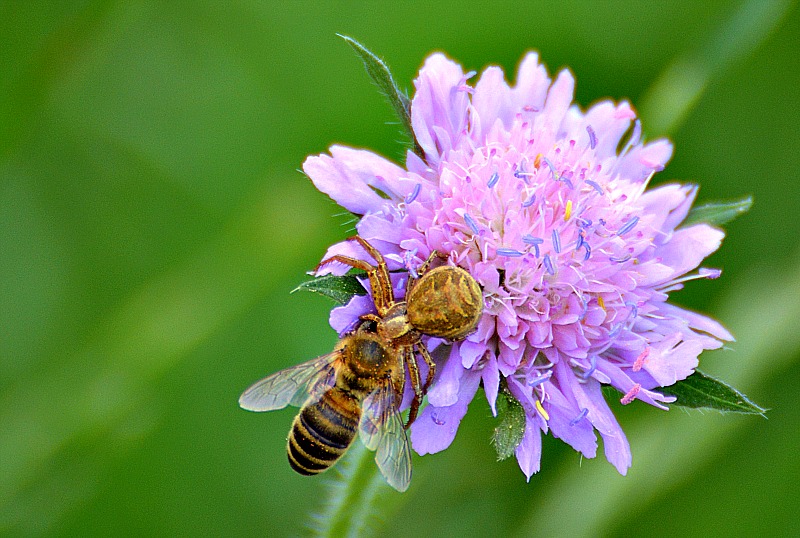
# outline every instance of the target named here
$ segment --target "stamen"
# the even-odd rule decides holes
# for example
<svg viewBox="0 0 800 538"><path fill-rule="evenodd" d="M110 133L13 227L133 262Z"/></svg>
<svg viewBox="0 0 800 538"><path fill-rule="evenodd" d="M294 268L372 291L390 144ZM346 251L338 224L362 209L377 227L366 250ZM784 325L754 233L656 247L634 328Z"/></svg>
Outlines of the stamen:
<svg viewBox="0 0 800 538"><path fill-rule="evenodd" d="M578 319L579 322L583 320L588 310L588 305L586 301L583 297L582 295L578 295L578 299L580 300L582 309L581 313Z"/></svg>
<svg viewBox="0 0 800 538"><path fill-rule="evenodd" d="M605 194L602 188L599 184L592 180L584 180L584 184L585 183L589 185L601 195Z"/></svg>
<svg viewBox="0 0 800 538"><path fill-rule="evenodd" d="M636 303L628 301L628 302L623 303L626 304L624 305L630 308L628 319L635 319L638 315L638 308L636 304Z"/></svg>
<svg viewBox="0 0 800 538"><path fill-rule="evenodd" d="M557 229L553 229L552 234L552 242L554 249L556 253L560 253L561 251L561 246L560 237Z"/></svg>
<svg viewBox="0 0 800 538"><path fill-rule="evenodd" d="M536 258L538 258L540 254L539 250L538 245L544 243L543 239L527 234L522 237L522 239L525 244L532 245L534 248Z"/></svg>
<svg viewBox="0 0 800 538"><path fill-rule="evenodd" d="M549 254L545 254L543 261L545 267L547 271L550 275L555 275L555 268Z"/></svg>
<svg viewBox="0 0 800 538"><path fill-rule="evenodd" d="M536 199L536 195L534 194L530 196L531 197L520 205L524 208L525 208L529 207L534 204Z"/></svg>
<svg viewBox="0 0 800 538"><path fill-rule="evenodd" d="M586 251L585 255L584 256L584 261L588 261L591 255L591 248L589 244L589 243L584 240L582 246Z"/></svg>
<svg viewBox="0 0 800 538"><path fill-rule="evenodd" d="M591 149L595 149L597 144L597 139L596 134L592 127L590 125L586 125L586 130L589 136L590 146Z"/></svg>
<svg viewBox="0 0 800 538"><path fill-rule="evenodd" d="M524 255L524 253L514 249L508 248L497 248L497 255L507 257L520 257Z"/></svg>
<svg viewBox="0 0 800 538"><path fill-rule="evenodd" d="M577 252L583 245L585 241L585 238L582 232L579 232L578 239L576 242L576 245L574 250Z"/></svg>
<svg viewBox="0 0 800 538"><path fill-rule="evenodd" d="M715 279L719 277L722 272L720 269L700 268L698 271L698 276L707 278L711 279Z"/></svg>
<svg viewBox="0 0 800 538"><path fill-rule="evenodd" d="M534 167L537 168L540 166L543 156L540 152L535 158L534 163Z"/></svg>
<svg viewBox="0 0 800 538"><path fill-rule="evenodd" d="M636 397L640 391L642 384L636 383L623 397L619 402L623 405L627 405L631 403Z"/></svg>
<svg viewBox="0 0 800 538"><path fill-rule="evenodd" d="M545 421L549 421L549 416L548 414L543 407L540 401L537 399L535 402L536 409Z"/></svg>
<svg viewBox="0 0 800 538"><path fill-rule="evenodd" d="M499 180L499 174L498 172L494 172L490 178L487 184L488 187L491 188L495 186Z"/></svg>
<svg viewBox="0 0 800 538"><path fill-rule="evenodd" d="M527 383L529 387L535 387L550 379L552 376L552 371L549 371L546 373L536 377Z"/></svg>
<svg viewBox="0 0 800 538"><path fill-rule="evenodd" d="M661 289L692 280L703 278L716 279L721 275L721 270L717 269L700 268L696 274L690 274L667 282L657 289Z"/></svg>
<svg viewBox="0 0 800 538"><path fill-rule="evenodd" d="M625 255L627 256L621 257L609 257L609 261L616 263L623 263L631 259L632 255L630 254Z"/></svg>
<svg viewBox="0 0 800 538"><path fill-rule="evenodd" d="M473 233L477 235L480 231L477 224L473 218L467 213L464 213L464 217L463 217L465 222L473 232Z"/></svg>
<svg viewBox="0 0 800 538"><path fill-rule="evenodd" d="M412 251L405 251L404 256L404 261L405 267L408 271L411 276L416 279L420 277L419 276L415 268L411 264L413 260L417 253L417 249L413 249Z"/></svg>
<svg viewBox="0 0 800 538"><path fill-rule="evenodd" d="M621 331L623 327L623 323L617 323L612 329L609 333L608 336L609 339L614 339L618 336Z"/></svg>
<svg viewBox="0 0 800 538"><path fill-rule="evenodd" d="M581 420L587 416L588 412L588 408L582 408L580 414L573 419L570 423L570 426L574 426L578 424Z"/></svg>
<svg viewBox="0 0 800 538"><path fill-rule="evenodd" d="M421 188L421 183L416 183L416 184L412 192L406 197L405 201L406 205L410 204L416 199L420 192Z"/></svg>
<svg viewBox="0 0 800 538"><path fill-rule="evenodd" d="M550 170L553 177L553 179L557 181L559 178L557 171L555 167L551 161L548 158L544 158L543 160Z"/></svg>
<svg viewBox="0 0 800 538"><path fill-rule="evenodd" d="M572 210L573 204L572 200L568 200L566 204L565 211L564 221L566 222L570 219Z"/></svg>
<svg viewBox="0 0 800 538"><path fill-rule="evenodd" d="M636 359L632 367L632 371L636 372L640 371L644 365L650 353L651 347L647 346L644 350Z"/></svg>
<svg viewBox="0 0 800 538"><path fill-rule="evenodd" d="M590 358L590 368L581 375L582 379L587 380L590 378L596 369L597 365L597 356L593 354Z"/></svg>
<svg viewBox="0 0 800 538"><path fill-rule="evenodd" d="M615 235L620 236L626 233L635 227L639 220L638 216L631 218Z"/></svg>
<svg viewBox="0 0 800 538"><path fill-rule="evenodd" d="M578 226L582 228L586 228L592 225L592 221L588 219L585 219L581 217L577 217L576 219Z"/></svg>
<svg viewBox="0 0 800 538"><path fill-rule="evenodd" d="M604 300L602 296L598 295L597 298L598 305L599 305L604 312L607 312Z"/></svg>

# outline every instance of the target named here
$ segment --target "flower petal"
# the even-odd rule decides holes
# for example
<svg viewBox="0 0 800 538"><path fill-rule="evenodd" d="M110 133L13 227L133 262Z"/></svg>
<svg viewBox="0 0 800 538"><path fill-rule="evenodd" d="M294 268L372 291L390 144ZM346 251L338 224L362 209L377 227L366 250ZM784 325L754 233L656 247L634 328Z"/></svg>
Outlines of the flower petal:
<svg viewBox="0 0 800 538"><path fill-rule="evenodd" d="M442 153L450 149L452 143L461 137L461 132L466 125L468 101L468 93L459 89L464 81L464 74L461 67L438 52L428 58L414 83L416 91L411 104L411 117L413 129L418 143L425 152L429 164L437 164Z"/></svg>
<svg viewBox="0 0 800 538"><path fill-rule="evenodd" d="M468 405L474 397L480 382L480 374L468 370L462 378L457 401L454 405L446 407L437 407L429 404L422 412L416 421L411 425L411 440L414 450L420 455L436 453L447 448L452 442L457 432L458 426L466 413Z"/></svg>
<svg viewBox="0 0 800 538"><path fill-rule="evenodd" d="M522 440L515 450L515 455L521 469L529 482L531 476L540 470L541 451L542 447L541 432L535 420L526 414L526 425Z"/></svg>

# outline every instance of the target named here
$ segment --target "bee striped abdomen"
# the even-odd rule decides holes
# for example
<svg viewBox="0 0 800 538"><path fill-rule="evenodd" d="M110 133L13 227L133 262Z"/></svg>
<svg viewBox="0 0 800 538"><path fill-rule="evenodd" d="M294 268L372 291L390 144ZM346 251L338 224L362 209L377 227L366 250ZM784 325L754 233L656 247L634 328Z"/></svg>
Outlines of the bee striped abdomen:
<svg viewBox="0 0 800 538"><path fill-rule="evenodd" d="M344 453L355 438L360 417L360 405L353 397L335 387L326 393L317 402L303 407L294 422L288 441L288 457L291 467L297 472L304 475L313 475L324 471L334 464Z"/></svg>

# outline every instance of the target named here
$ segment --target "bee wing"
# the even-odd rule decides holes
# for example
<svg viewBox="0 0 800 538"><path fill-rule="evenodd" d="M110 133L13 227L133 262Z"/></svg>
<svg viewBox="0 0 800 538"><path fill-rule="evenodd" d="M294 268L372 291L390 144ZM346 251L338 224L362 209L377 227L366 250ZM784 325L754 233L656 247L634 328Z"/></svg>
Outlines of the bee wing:
<svg viewBox="0 0 800 538"><path fill-rule="evenodd" d="M335 362L340 359L342 353L335 351L296 366L285 369L269 376L255 383L243 392L239 399L239 405L244 409L252 411L269 411L283 408L289 405L299 407L308 401L314 401L318 399L335 384L336 376Z"/></svg>
<svg viewBox="0 0 800 538"><path fill-rule="evenodd" d="M390 382L386 384L366 398L362 407L362 414L359 426L360 437L369 450L376 450L375 460L379 468L389 484L397 490L403 492L409 487L411 476L411 455L408 441L402 418L397 408L399 401Z"/></svg>

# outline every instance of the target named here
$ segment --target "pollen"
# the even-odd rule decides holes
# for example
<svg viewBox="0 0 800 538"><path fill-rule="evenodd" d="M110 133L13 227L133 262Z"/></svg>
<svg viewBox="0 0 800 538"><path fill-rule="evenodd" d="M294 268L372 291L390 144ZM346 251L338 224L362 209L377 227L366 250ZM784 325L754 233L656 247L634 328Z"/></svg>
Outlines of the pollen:
<svg viewBox="0 0 800 538"><path fill-rule="evenodd" d="M568 200L566 204L565 211L564 220L565 222L569 220L571 216L573 203L572 200Z"/></svg>
<svg viewBox="0 0 800 538"><path fill-rule="evenodd" d="M607 311L606 308L604 300L602 296L598 296L597 299L598 304L605 313Z"/></svg>
<svg viewBox="0 0 800 538"><path fill-rule="evenodd" d="M540 166L543 156L540 152L535 158L534 163L534 167L538 168Z"/></svg>

